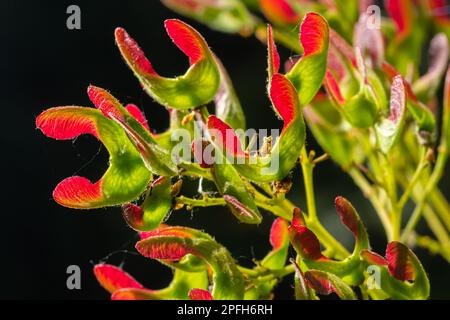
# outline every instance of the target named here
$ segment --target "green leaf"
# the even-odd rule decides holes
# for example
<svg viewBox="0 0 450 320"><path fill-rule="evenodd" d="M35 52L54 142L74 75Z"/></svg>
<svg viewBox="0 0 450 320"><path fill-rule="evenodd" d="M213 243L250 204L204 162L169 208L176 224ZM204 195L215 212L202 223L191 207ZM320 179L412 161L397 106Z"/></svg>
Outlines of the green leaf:
<svg viewBox="0 0 450 320"><path fill-rule="evenodd" d="M436 121L434 115L428 107L418 100L413 91L409 83L402 77L405 89L407 93L408 101L408 109L412 115L417 125L417 129L419 136L420 142L423 144L428 144L432 143L435 137L435 131ZM383 68L388 78L392 80L396 76L401 75L394 67L387 63L383 63Z"/></svg>
<svg viewBox="0 0 450 320"><path fill-rule="evenodd" d="M170 178L166 177L161 177L153 182L141 207L130 204L123 206L123 215L128 224L134 229L140 231L149 231L158 227L170 211L172 206L171 183Z"/></svg>
<svg viewBox="0 0 450 320"><path fill-rule="evenodd" d="M318 300L318 298L313 290L308 284L305 278L305 276L303 272L297 263L294 259L290 259L294 263L295 271L295 276L294 280L295 284L295 299L298 300Z"/></svg>
<svg viewBox="0 0 450 320"><path fill-rule="evenodd" d="M430 109L425 105L419 101L412 99L408 99L408 109L412 115L417 125L417 130L421 139L423 143L428 144L434 140L435 136L436 125L436 121L435 117Z"/></svg>
<svg viewBox="0 0 450 320"><path fill-rule="evenodd" d="M382 119L375 125L375 129L379 146L383 153L387 154L397 141L404 125L406 112L407 102L406 91L401 76L396 76L393 80L391 87L390 110L390 115Z"/></svg>
<svg viewBox="0 0 450 320"><path fill-rule="evenodd" d="M272 245L272 249L265 257L261 262L262 266L270 270L277 270L281 269L285 266L288 253L289 244L288 225L287 221L281 218L278 218L273 222L270 234L270 241Z"/></svg>
<svg viewBox="0 0 450 320"><path fill-rule="evenodd" d="M238 172L245 177L253 181L260 182L270 182L276 180L281 180L287 176L296 164L305 140L305 126L299 103L295 89L290 81L284 76L278 73L272 77L270 88L270 95L274 109L280 114L284 122L284 126L281 135L272 146L272 137L267 139L267 148L262 147L257 154L244 152L236 135L230 127L219 119L211 115L208 120L208 126L209 132L214 141L210 141L216 146L216 150L222 150L231 161ZM230 145L232 141L234 146Z"/></svg>
<svg viewBox="0 0 450 320"><path fill-rule="evenodd" d="M103 112L106 117L110 118L120 125L128 135L136 144L141 154L142 159L147 167L152 173L164 176L172 176L177 174L177 166L172 160L169 152L161 147L155 140L149 131L132 115L123 107L117 99L104 89L90 85L88 89L88 94L91 100L96 107Z"/></svg>
<svg viewBox="0 0 450 320"><path fill-rule="evenodd" d="M327 71L324 83L326 89L330 97L344 117L352 127L359 128L367 128L372 126L375 122L377 118L379 109L375 92L369 82L363 61L360 61L363 57L359 56L359 72L355 70L354 72L359 74L360 78L359 91L346 99L342 93L339 84L331 71Z"/></svg>
<svg viewBox="0 0 450 320"><path fill-rule="evenodd" d="M446 34L440 33L433 37L430 45L429 54L429 62L428 71L413 83L412 89L420 101L428 102L435 96L448 65L449 55L449 44Z"/></svg>
<svg viewBox="0 0 450 320"><path fill-rule="evenodd" d="M224 163L220 164L216 163L211 170L214 181L218 190L223 196L227 196L227 204L231 211L239 221L251 224L257 224L261 223L262 218L255 203L253 198L242 179L239 175L235 168L224 159ZM219 151L217 151L215 156L217 156Z"/></svg>
<svg viewBox="0 0 450 320"><path fill-rule="evenodd" d="M355 164L361 163L364 158L364 155L358 142L352 134L353 133L342 125L342 117L338 112L336 122L329 121L334 118L337 112L328 99L321 101L316 101L312 106L308 106L303 112L309 128L312 132L315 138L326 153L330 155L332 159L345 169L349 168Z"/></svg>
<svg viewBox="0 0 450 320"><path fill-rule="evenodd" d="M422 265L416 255L407 247L401 243L395 241L388 244L386 251L386 260L382 257L368 250L362 250L360 254L362 259L366 265L366 271L370 265L372 270L376 270L379 280L377 284L367 282L375 275L368 272L365 284L368 288L368 292L377 296L386 296L396 299L408 300L415 299L428 299L430 292L430 286L428 277Z"/></svg>
<svg viewBox="0 0 450 320"><path fill-rule="evenodd" d="M357 300L356 296L352 289L343 281L338 277L336 275L319 270L309 270L305 273L305 277L310 287L311 287L319 294L324 295L328 295L332 293L336 293L341 300Z"/></svg>
<svg viewBox="0 0 450 320"><path fill-rule="evenodd" d="M366 128L370 127L375 123L377 115L377 109L376 102L369 88L364 85L359 93L347 100L342 107L343 114L349 123L353 126L357 128Z"/></svg>
<svg viewBox="0 0 450 320"><path fill-rule="evenodd" d="M109 167L100 180L92 184L88 179L76 176L67 178L57 185L53 193L54 199L61 205L72 208L87 209L118 205L137 199L145 189L151 176L144 164L136 148L119 125L107 118L98 110L92 108L76 107L59 107L49 109L40 114L36 120L36 125L46 136L60 140L74 139L82 134L90 134L98 138L105 146L109 154Z"/></svg>
<svg viewBox="0 0 450 320"><path fill-rule="evenodd" d="M150 258L157 259L178 261L189 253L202 259L209 264L213 272L213 285L212 294L215 300L222 300L231 299L236 300L244 298L244 277L238 269L234 260L226 248L219 244L208 235L197 230L183 227L167 227L159 230L145 239L138 242L136 245L137 250L144 256Z"/></svg>
<svg viewBox="0 0 450 320"><path fill-rule="evenodd" d="M321 86L326 73L329 38L329 29L328 24L324 18L318 14L314 13L307 13L300 27L300 41L304 50L304 54L301 58L285 76L291 81L298 93L300 105L304 107L314 98Z"/></svg>
<svg viewBox="0 0 450 320"><path fill-rule="evenodd" d="M369 248L368 236L365 228L356 211L350 203L342 197L337 197L335 201L337 211L340 216L342 222L353 234L355 238L355 246L352 255L341 261L332 260L324 256L321 252L320 243L317 237L307 226L300 212L294 211L294 216L289 229L289 233L290 241L296 251L301 258L303 263L310 269L316 269L331 273L337 276L350 285L358 285L362 283L364 279L363 269L364 265L360 261L360 251Z"/></svg>
<svg viewBox="0 0 450 320"><path fill-rule="evenodd" d="M136 42L121 28L116 29L115 35L117 44L121 52L123 57L143 86L147 93L159 103L167 107L178 109L191 109L208 103L212 101L217 92L220 82L220 74L212 52L203 38L194 28L176 19L165 21L166 30L173 41L190 59L190 68L182 75L175 78L168 78L160 76L153 68Z"/></svg>

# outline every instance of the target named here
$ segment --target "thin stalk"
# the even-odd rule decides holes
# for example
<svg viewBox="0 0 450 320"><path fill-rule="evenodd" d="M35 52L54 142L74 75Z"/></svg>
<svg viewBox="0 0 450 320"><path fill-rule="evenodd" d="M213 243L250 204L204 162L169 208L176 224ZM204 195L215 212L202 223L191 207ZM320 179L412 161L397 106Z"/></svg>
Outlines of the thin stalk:
<svg viewBox="0 0 450 320"><path fill-rule="evenodd" d="M295 268L293 264L289 264L282 269L281 270L277 270L271 271L272 273L257 278L257 282L264 283L272 280L279 279L280 279L286 276L295 272Z"/></svg>
<svg viewBox="0 0 450 320"><path fill-rule="evenodd" d="M444 172L448 156L448 152L443 152L438 155L437 161L427 185L426 186L415 209L412 214L402 234L401 239L402 241L406 241L419 222L423 212L423 209L426 205L426 201L428 196L432 190L436 187Z"/></svg>
<svg viewBox="0 0 450 320"><path fill-rule="evenodd" d="M398 205L398 200L397 187L395 175L393 168L388 159L388 157L383 155L382 158L386 181L386 192L389 200L390 210L390 215L392 227L391 231L390 240L395 241L399 240L401 232L402 212Z"/></svg>
<svg viewBox="0 0 450 320"><path fill-rule="evenodd" d="M431 205L435 208L436 212L439 216L445 225L448 231L450 232L450 207L447 201L438 188L435 188L430 194L430 199L429 204Z"/></svg>
<svg viewBox="0 0 450 320"><path fill-rule="evenodd" d="M318 218L317 215L316 205L314 193L313 176L313 170L315 165L312 158L314 157L313 153L308 156L305 146L302 150L301 164L305 189L307 204L307 208L308 214L306 218L308 227L314 232L319 239L327 248L333 250L337 258L344 258L348 257L350 253L346 250L344 246L339 242L323 227Z"/></svg>
<svg viewBox="0 0 450 320"><path fill-rule="evenodd" d="M431 206L428 204L426 204L423 209L424 211L424 218L429 227L433 234L438 240L441 244L443 248L450 248L450 235L443 225ZM424 192L422 187L418 184L414 189L412 194L412 198L417 204L420 200L421 196ZM447 256L443 255L446 259L450 261L450 249L448 249ZM405 178L399 181L401 184L406 185L407 183Z"/></svg>
<svg viewBox="0 0 450 320"><path fill-rule="evenodd" d="M221 206L225 206L226 204L225 200L222 198L216 198L204 197L201 199L195 199L183 196L181 196L176 198L176 203L194 207L200 207Z"/></svg>
<svg viewBox="0 0 450 320"><path fill-rule="evenodd" d="M426 158L425 148L422 148L422 152L421 159L408 185L404 191L398 203L398 207L402 212L405 205L411 196L411 194L415 186L419 181L422 175L424 170L428 167L429 163Z"/></svg>

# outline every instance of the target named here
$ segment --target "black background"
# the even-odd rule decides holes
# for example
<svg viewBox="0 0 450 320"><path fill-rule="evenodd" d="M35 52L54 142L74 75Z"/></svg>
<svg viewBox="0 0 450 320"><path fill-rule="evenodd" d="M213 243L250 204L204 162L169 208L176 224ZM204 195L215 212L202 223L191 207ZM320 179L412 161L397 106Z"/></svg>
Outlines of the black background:
<svg viewBox="0 0 450 320"><path fill-rule="evenodd" d="M92 266L112 253L108 261L116 265L120 264L146 286L153 289L161 288L169 282L171 274L169 269L135 254L134 245L138 237L123 221L119 208L84 211L78 211L61 207L54 202L51 196L54 186L64 178L76 173L94 180L100 178L107 165L107 154L96 140L90 137L80 137L75 142L50 140L35 129L35 117L49 107L68 105L91 106L86 94L87 85L92 84L108 89L124 103L134 102L144 109L151 127L157 132L165 129L168 123L167 112L147 96L123 61L114 43L113 30L118 26L124 27L140 44L158 72L169 77L183 73L187 67L187 60L166 35L162 22L167 18L179 17L154 0L138 1L8 1L0 3L1 133L1 194L0 243L2 247L0 259L0 298L53 299L105 299L109 296L97 283L92 273ZM213 31L188 19L182 18L200 31L228 69L246 113L248 128L280 128L265 93L266 69L266 47L253 38L246 39ZM261 258L269 248L268 234L273 216L265 214L263 223L258 227L238 224L229 212L221 208L212 208L194 212L176 211L170 218L169 223L187 225L203 229L215 236L218 241L227 246L240 263L250 266L253 258ZM316 192L320 219L350 249L352 245L352 236L341 226L333 208L333 199L338 193L352 200L368 226L374 249L383 254L386 244L381 227L373 211L346 175L334 164L328 162L319 166L316 172ZM416 250L430 275L433 298L450 298L448 264L442 259ZM82 271L82 290L68 290L66 286L66 268L72 264L79 265ZM66 7L75 3L81 7L82 30L67 30L66 25ZM276 290L277 298L292 299L292 277L288 277ZM294 202L304 208L305 201L298 171L294 176L297 186L292 192ZM447 173L443 187L448 197L449 186ZM309 137L310 147L318 149L313 140ZM282 50L282 58L286 59L290 52Z"/></svg>

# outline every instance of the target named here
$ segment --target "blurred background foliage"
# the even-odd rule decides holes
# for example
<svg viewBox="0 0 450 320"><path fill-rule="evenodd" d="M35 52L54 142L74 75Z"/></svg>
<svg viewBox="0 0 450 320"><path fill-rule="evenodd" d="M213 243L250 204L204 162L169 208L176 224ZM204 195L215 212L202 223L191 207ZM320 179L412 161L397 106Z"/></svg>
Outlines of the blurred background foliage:
<svg viewBox="0 0 450 320"><path fill-rule="evenodd" d="M138 236L124 223L119 207L79 212L56 205L51 196L54 186L65 177L77 173L96 180L107 166L107 154L92 137L80 137L76 141L56 143L35 132L35 117L43 110L53 106L70 105L91 106L86 93L87 85L92 84L107 88L124 103L134 102L144 110L151 128L158 132L168 127L167 111L145 94L123 61L114 43L113 29L118 26L126 28L141 45L159 73L172 77L185 71L187 59L171 42L164 29L163 21L168 18L180 18L191 24L202 33L213 50L222 60L230 74L246 114L248 128L281 128L272 110L266 94L266 46L253 37L245 38L213 31L203 25L177 15L157 1L17 1L7 0L0 3L1 75L1 103L3 107L1 138L2 148L2 218L0 237L3 249L0 270L3 277L0 289L0 298L106 299L110 298L97 283L92 272L93 263L107 261L117 265L122 264L148 288L164 287L171 279L170 270L152 261L135 254L134 245ZM218 241L227 247L241 264L249 266L253 258L261 259L270 247L268 236L273 216L265 212L263 223L259 226L239 224L226 208L214 207L191 212L183 210L174 212L169 223L195 227L214 235ZM329 161L319 165L315 173L316 194L319 216L326 228L349 248L352 248L352 235L341 226L332 202L337 195L345 196L355 205L366 225L375 251L384 252L386 244L382 228L372 208L349 178L337 165ZM449 265L440 256L433 256L423 250L415 249L429 275L431 284L431 298L450 298ZM66 286L66 268L71 264L80 265L82 272L82 289L69 291ZM71 31L66 28L66 8L72 4L80 5L82 15L82 29ZM301 207L306 205L299 169L294 174L294 188L290 194L293 202ZM277 298L293 299L293 275L285 278L275 291ZM448 170L440 185L447 198L450 196L450 174ZM320 148L309 133L307 139L308 147L321 152ZM294 52L280 48L283 62ZM184 188L191 188L193 193L197 186L187 184ZM419 230L427 231L422 221Z"/></svg>

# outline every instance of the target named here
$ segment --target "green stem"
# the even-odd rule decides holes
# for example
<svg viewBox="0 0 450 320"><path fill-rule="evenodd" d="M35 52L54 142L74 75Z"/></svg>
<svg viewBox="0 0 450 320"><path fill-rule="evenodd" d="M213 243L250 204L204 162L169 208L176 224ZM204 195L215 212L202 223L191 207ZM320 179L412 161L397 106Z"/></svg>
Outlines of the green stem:
<svg viewBox="0 0 450 320"><path fill-rule="evenodd" d="M428 250L432 255L439 254L443 256L449 263L450 261L450 255L448 251L448 247L447 249L439 242L427 236L416 235L416 243L418 246Z"/></svg>
<svg viewBox="0 0 450 320"><path fill-rule="evenodd" d="M419 179L423 173L424 169L428 167L429 163L426 158L426 154L424 148L422 150L422 154L421 159L409 183L401 197L398 203L399 210L403 211L403 209L405 205L409 199L414 188Z"/></svg>
<svg viewBox="0 0 450 320"><path fill-rule="evenodd" d="M336 257L342 259L348 257L350 253L346 250L344 246L335 239L322 225L317 217L317 213L314 193L313 176L313 170L315 165L313 162L314 153L307 154L305 146L302 150L301 163L306 196L308 213L306 218L308 227L312 230L323 244L334 252Z"/></svg>
<svg viewBox="0 0 450 320"><path fill-rule="evenodd" d="M200 207L221 206L225 206L226 204L225 200L222 198L216 198L204 197L201 199L195 199L183 196L179 196L181 197L176 198L176 203L194 207Z"/></svg>
<svg viewBox="0 0 450 320"><path fill-rule="evenodd" d="M450 206L447 201L438 188L435 188L430 194L430 204L432 204L435 209L437 213L444 223L448 231L450 231Z"/></svg>
<svg viewBox="0 0 450 320"><path fill-rule="evenodd" d="M311 158L307 155L306 148L303 148L302 153L302 159L301 164L305 189L307 205L308 217L311 221L317 220L317 213L315 199L314 195L313 172L315 165L311 160Z"/></svg>
<svg viewBox="0 0 450 320"><path fill-rule="evenodd" d="M390 215L392 227L390 237L390 241L396 241L400 239L401 229L402 216L402 212L399 207L398 202L397 185L394 171L392 166L387 156L383 155L382 157L386 183L385 184L386 188L385 189L389 200L390 208Z"/></svg>
<svg viewBox="0 0 450 320"><path fill-rule="evenodd" d="M258 277L257 276L257 281L260 283L264 283L272 280L279 279L280 279L286 276L295 272L295 268L293 264L292 264L285 266L283 269L279 270L272 270L270 274Z"/></svg>
<svg viewBox="0 0 450 320"><path fill-rule="evenodd" d="M431 206L428 204L423 207L424 213L424 218L430 229L435 237L436 237L443 248L450 248L450 235L442 224L438 217ZM412 193L412 200L418 203L424 191L422 186L419 184L417 184ZM408 181L406 177L402 177L399 181L404 186L408 185ZM450 249L448 249L446 255L442 254L444 258L450 261Z"/></svg>
<svg viewBox="0 0 450 320"><path fill-rule="evenodd" d="M440 153L437 159L437 161L430 178L426 186L421 195L420 199L407 224L402 234L401 239L403 241L407 241L411 233L415 228L420 220L423 210L426 205L426 201L428 196L432 190L436 187L444 172L446 164L448 157L448 153L444 151L445 152Z"/></svg>
<svg viewBox="0 0 450 320"><path fill-rule="evenodd" d="M442 224L441 224L439 219L435 213L429 205L425 205L423 209L423 214L426 221L428 225L442 246L443 250L441 252L442 256L448 261L450 262L450 238L449 234Z"/></svg>

